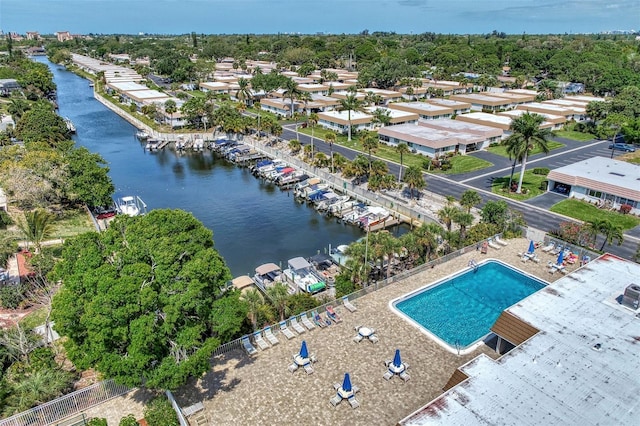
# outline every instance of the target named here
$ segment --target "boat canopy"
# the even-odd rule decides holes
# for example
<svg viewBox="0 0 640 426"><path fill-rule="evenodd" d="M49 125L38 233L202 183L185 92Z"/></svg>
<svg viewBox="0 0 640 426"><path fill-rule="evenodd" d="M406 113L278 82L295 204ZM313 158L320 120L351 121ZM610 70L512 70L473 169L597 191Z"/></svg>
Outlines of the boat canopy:
<svg viewBox="0 0 640 426"><path fill-rule="evenodd" d="M307 260L302 257L297 257L289 260L288 263L289 267L293 270L297 270L309 268L311 266Z"/></svg>
<svg viewBox="0 0 640 426"><path fill-rule="evenodd" d="M323 198L326 200L330 200L328 201L334 200L339 198L339 195L333 192L327 192L323 194Z"/></svg>
<svg viewBox="0 0 640 426"><path fill-rule="evenodd" d="M316 185L322 182L320 178L309 178L307 181L308 185Z"/></svg>
<svg viewBox="0 0 640 426"><path fill-rule="evenodd" d="M309 292L314 293L322 290L326 288L326 287L325 283L321 282L319 282L309 285L308 290Z"/></svg>
<svg viewBox="0 0 640 426"><path fill-rule="evenodd" d="M291 167L286 167L280 171L282 172L280 173L290 173L295 171L295 169Z"/></svg>
<svg viewBox="0 0 640 426"><path fill-rule="evenodd" d="M271 272L279 271L280 267L277 265L273 263L269 263L258 266L255 270L255 272L259 275L265 275Z"/></svg>
<svg viewBox="0 0 640 426"><path fill-rule="evenodd" d="M234 278L232 281L233 286L238 289L241 290L254 284L254 282L249 276L245 275Z"/></svg>

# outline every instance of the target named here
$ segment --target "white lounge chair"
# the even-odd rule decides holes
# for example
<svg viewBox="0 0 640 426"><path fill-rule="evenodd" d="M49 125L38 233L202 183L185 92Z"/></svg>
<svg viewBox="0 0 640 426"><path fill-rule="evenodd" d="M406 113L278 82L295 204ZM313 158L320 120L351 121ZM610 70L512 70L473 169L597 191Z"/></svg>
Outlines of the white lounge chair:
<svg viewBox="0 0 640 426"><path fill-rule="evenodd" d="M312 323L307 316L308 315L301 314L300 317L302 324L309 330L316 328L315 324Z"/></svg>
<svg viewBox="0 0 640 426"><path fill-rule="evenodd" d="M279 343L279 341L275 335L274 335L270 326L264 329L264 336L271 345L275 345Z"/></svg>
<svg viewBox="0 0 640 426"><path fill-rule="evenodd" d="M354 342L358 343L362 341L364 337L359 334L357 334L353 339Z"/></svg>
<svg viewBox="0 0 640 426"><path fill-rule="evenodd" d="M547 253L551 251L555 247L555 243L552 241L546 246L541 249L543 252Z"/></svg>
<svg viewBox="0 0 640 426"><path fill-rule="evenodd" d="M305 332L306 331L304 327L299 323L297 321L296 317L291 317L290 320L291 327L299 334L301 334Z"/></svg>
<svg viewBox="0 0 640 426"><path fill-rule="evenodd" d="M508 244L508 243L500 238L500 236L496 236L494 239L496 240L494 241L500 245L505 246L509 245Z"/></svg>
<svg viewBox="0 0 640 426"><path fill-rule="evenodd" d="M289 372L293 373L298 369L298 365L295 363L293 363L288 366L288 368Z"/></svg>
<svg viewBox="0 0 640 426"><path fill-rule="evenodd" d="M342 298L343 304L347 310L348 310L351 312L356 312L357 310L357 308L349 301L348 296L343 296Z"/></svg>
<svg viewBox="0 0 640 426"><path fill-rule="evenodd" d="M279 323L280 330L284 336L288 339L291 339L295 337L296 336L287 326L286 321L283 321Z"/></svg>
<svg viewBox="0 0 640 426"><path fill-rule="evenodd" d="M490 247L497 250L501 249L501 246L495 243L496 242L492 240L494 239L487 239L488 243L489 247Z"/></svg>
<svg viewBox="0 0 640 426"><path fill-rule="evenodd" d="M255 342L261 350L265 350L269 348L271 346L263 339L260 331L258 331L254 333L254 340Z"/></svg>
<svg viewBox="0 0 640 426"><path fill-rule="evenodd" d="M374 334L373 334L368 337L368 339L373 343L377 343L379 341L378 337Z"/></svg>
<svg viewBox="0 0 640 426"><path fill-rule="evenodd" d="M248 337L249 336L246 336L241 339L243 344L243 346L248 355L250 355L250 356L254 355L258 352L256 348L253 346Z"/></svg>

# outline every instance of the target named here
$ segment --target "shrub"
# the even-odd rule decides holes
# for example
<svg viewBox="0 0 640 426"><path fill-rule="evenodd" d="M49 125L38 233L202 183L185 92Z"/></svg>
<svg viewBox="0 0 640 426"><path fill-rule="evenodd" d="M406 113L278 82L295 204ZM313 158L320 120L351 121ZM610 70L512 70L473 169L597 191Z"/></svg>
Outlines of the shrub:
<svg viewBox="0 0 640 426"><path fill-rule="evenodd" d="M89 426L108 426L108 424L106 418L93 418L86 424Z"/></svg>
<svg viewBox="0 0 640 426"><path fill-rule="evenodd" d="M538 168L534 168L532 172L534 174L539 175L543 175L545 176L549 174L550 170L551 169L547 168L540 167Z"/></svg>
<svg viewBox="0 0 640 426"><path fill-rule="evenodd" d="M130 414L125 417L122 418L119 423L119 426L139 426L138 422L133 414Z"/></svg>
<svg viewBox="0 0 640 426"><path fill-rule="evenodd" d="M620 206L619 212L623 214L629 214L632 208L632 206L627 204L624 204Z"/></svg>
<svg viewBox="0 0 640 426"><path fill-rule="evenodd" d="M5 308L10 309L14 309L18 308L23 301L25 297L26 287L20 283L15 285L4 285L0 287L0 305Z"/></svg>
<svg viewBox="0 0 640 426"><path fill-rule="evenodd" d="M144 417L149 426L179 426L178 418L169 401L164 395L160 395L151 401L144 411Z"/></svg>
<svg viewBox="0 0 640 426"><path fill-rule="evenodd" d="M0 229L6 229L9 225L13 224L13 220L12 219L6 211L2 210L0 210Z"/></svg>
<svg viewBox="0 0 640 426"><path fill-rule="evenodd" d="M545 181L540 182L539 189L546 191L548 186L548 181L544 180Z"/></svg>

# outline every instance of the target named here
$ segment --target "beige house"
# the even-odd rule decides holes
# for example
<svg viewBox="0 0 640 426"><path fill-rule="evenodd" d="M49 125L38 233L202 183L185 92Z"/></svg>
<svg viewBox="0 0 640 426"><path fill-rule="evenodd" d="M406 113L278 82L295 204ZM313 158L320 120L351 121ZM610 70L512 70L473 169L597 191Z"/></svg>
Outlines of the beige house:
<svg viewBox="0 0 640 426"><path fill-rule="evenodd" d="M584 107L572 106L562 106L544 101L541 103L534 102L518 106L517 109L544 114L559 115L563 116L568 120L582 121L582 120L586 119L586 110Z"/></svg>
<svg viewBox="0 0 640 426"><path fill-rule="evenodd" d="M215 94L224 94L229 93L229 84L224 82L216 81L214 82L203 82L199 84L200 90L204 92L211 92Z"/></svg>
<svg viewBox="0 0 640 426"><path fill-rule="evenodd" d="M348 134L349 123L351 126L353 131L370 130L372 127L373 116L367 113L355 111L350 111L350 116L351 120L350 121L348 111L328 111L324 112L318 113L318 125L326 129L328 129L340 134Z"/></svg>
<svg viewBox="0 0 640 426"><path fill-rule="evenodd" d="M564 116L548 114L546 113L536 113L543 116L544 118L543 128L549 128L552 130L558 130L562 129L567 120ZM513 110L501 112L496 115L508 117L513 120L515 118L519 117L527 111L516 109L518 110ZM552 125L550 128L546 123L551 123Z"/></svg>
<svg viewBox="0 0 640 426"><path fill-rule="evenodd" d="M279 98L265 98L260 101L260 105L262 110L270 112L278 115L282 117L287 117L291 115L291 102L289 99ZM292 113L301 112L304 106L302 103L293 101L294 111Z"/></svg>
<svg viewBox="0 0 640 426"><path fill-rule="evenodd" d="M391 103L388 107L393 110L403 111L413 113L418 115L420 119L427 120L432 120L444 118L450 118L454 113L452 108L447 107L425 102L405 102L401 103Z"/></svg>
<svg viewBox="0 0 640 426"><path fill-rule="evenodd" d="M509 136L511 134L510 127L513 117L497 114L493 114L481 112L472 112L472 113L460 115L456 117L456 120L482 125L503 130L503 137ZM541 128L553 129L555 124L546 121L542 123Z"/></svg>
<svg viewBox="0 0 640 426"><path fill-rule="evenodd" d="M495 94L481 93L470 93L468 94L451 95L449 99L462 102L471 103L471 111L499 111L507 109L514 108L515 106L512 99L505 97L495 96Z"/></svg>
<svg viewBox="0 0 640 426"><path fill-rule="evenodd" d="M379 96L383 101L385 105L389 104L391 102L396 102L402 100L402 93L396 91L388 90L373 88L364 88L357 90L361 93L364 93L366 97L366 95L371 94Z"/></svg>
<svg viewBox="0 0 640 426"><path fill-rule="evenodd" d="M426 100L426 102L434 105L439 106L447 107L452 109L455 115L463 114L471 112L471 103L458 101L450 99L433 98Z"/></svg>

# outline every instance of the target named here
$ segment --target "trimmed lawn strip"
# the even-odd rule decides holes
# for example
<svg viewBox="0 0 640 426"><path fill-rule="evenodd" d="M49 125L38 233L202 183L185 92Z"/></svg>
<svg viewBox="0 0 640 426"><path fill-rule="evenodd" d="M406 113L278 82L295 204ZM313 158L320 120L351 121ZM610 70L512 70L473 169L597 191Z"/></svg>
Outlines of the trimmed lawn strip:
<svg viewBox="0 0 640 426"><path fill-rule="evenodd" d="M559 130L552 132L555 136L581 142L586 142L593 141L596 137L592 134L579 132L571 130Z"/></svg>
<svg viewBox="0 0 640 426"><path fill-rule="evenodd" d="M66 211L63 218L55 220L53 223L54 230L51 239L61 238L63 239L71 237L79 234L96 230L87 212L83 209L71 211Z"/></svg>
<svg viewBox="0 0 640 426"><path fill-rule="evenodd" d="M498 155L505 157L509 157L506 150L506 146L502 145L497 145L495 146L491 146L487 148L487 151L492 153ZM548 144L549 150L552 151L560 148L565 146L564 144L549 139ZM529 157L536 154L543 152L538 146L529 154Z"/></svg>
<svg viewBox="0 0 640 426"><path fill-rule="evenodd" d="M470 172L483 169L492 165L490 162L470 156L459 155L451 158L452 169L445 171L430 171L431 173L442 174L458 174ZM400 164L400 155L395 151L395 147L381 143L380 142L375 152L372 152L372 157L377 157L382 159ZM352 136L352 141L348 143L346 135L336 134L336 144L355 150L359 151L365 156L369 155L363 148L358 136ZM423 166L429 158L425 156L417 154L408 153L403 155L403 167L415 166L420 167L423 171L427 171ZM320 139L325 140L325 135L330 131L325 129L316 127L314 130L314 137ZM298 132L311 136L311 129L307 128L299 128Z"/></svg>
<svg viewBox="0 0 640 426"><path fill-rule="evenodd" d="M550 211L587 222L595 220L606 220L615 225L619 226L624 230L631 229L640 224L640 218L632 215L626 215L613 211L601 209L585 201L574 199L568 199L560 202L551 207Z"/></svg>
<svg viewBox="0 0 640 426"><path fill-rule="evenodd" d="M515 200L524 201L540 195L547 190L540 189L541 183L547 179L546 175L541 175L535 174L530 170L526 170L523 181L522 188L524 191L526 188L526 193L520 194L514 192L508 193L506 187L509 181L509 175L502 177L493 179L492 184L492 192ZM513 182L517 184L519 180L520 173L515 173L513 177Z"/></svg>
<svg viewBox="0 0 640 426"><path fill-rule="evenodd" d="M31 330L36 327L44 324L47 313L47 308L43 306L31 312L25 316L20 320L20 324L24 329Z"/></svg>

